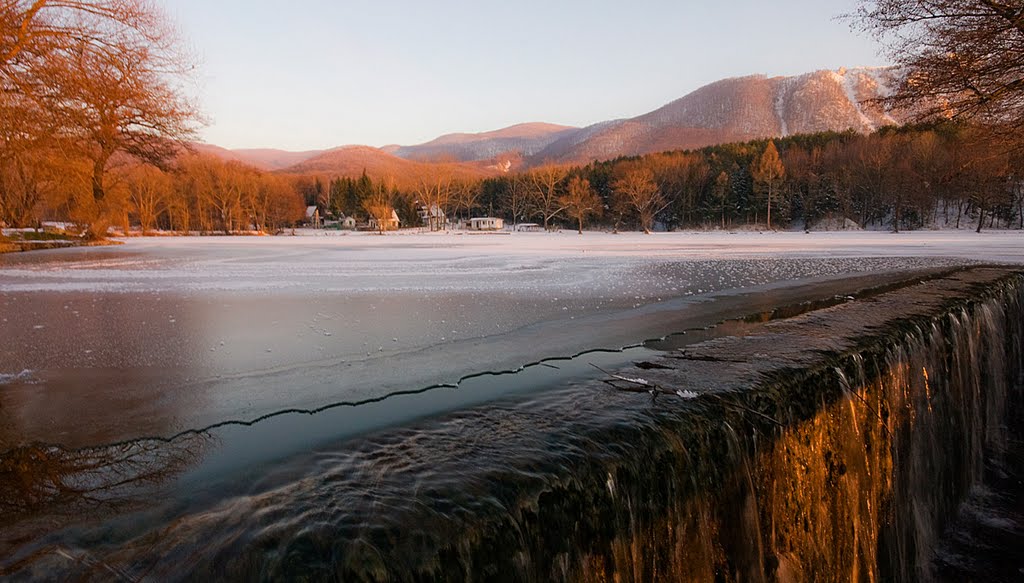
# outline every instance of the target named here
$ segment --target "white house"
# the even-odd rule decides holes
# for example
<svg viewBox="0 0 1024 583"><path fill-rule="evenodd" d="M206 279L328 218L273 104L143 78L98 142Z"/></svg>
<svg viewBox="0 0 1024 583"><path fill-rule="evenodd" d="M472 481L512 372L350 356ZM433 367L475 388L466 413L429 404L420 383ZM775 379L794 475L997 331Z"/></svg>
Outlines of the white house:
<svg viewBox="0 0 1024 583"><path fill-rule="evenodd" d="M504 229L504 222L502 218L486 217L476 217L469 220L469 229L475 231L492 231Z"/></svg>
<svg viewBox="0 0 1024 583"><path fill-rule="evenodd" d="M369 220L369 227L374 230L393 230L398 229L400 222L399 218L395 210L392 210L390 218L385 221L383 228L378 223L377 219L371 216Z"/></svg>
<svg viewBox="0 0 1024 583"><path fill-rule="evenodd" d="M522 232L536 232L544 230L541 226L535 223L520 223L515 225L515 230Z"/></svg>
<svg viewBox="0 0 1024 583"><path fill-rule="evenodd" d="M444 229L447 220L445 212L438 205L424 205L419 208L419 213L423 226L428 227L431 231Z"/></svg>
<svg viewBox="0 0 1024 583"><path fill-rule="evenodd" d="M317 206L308 206L306 209L306 219L309 224L314 228L321 228L322 224L321 217Z"/></svg>

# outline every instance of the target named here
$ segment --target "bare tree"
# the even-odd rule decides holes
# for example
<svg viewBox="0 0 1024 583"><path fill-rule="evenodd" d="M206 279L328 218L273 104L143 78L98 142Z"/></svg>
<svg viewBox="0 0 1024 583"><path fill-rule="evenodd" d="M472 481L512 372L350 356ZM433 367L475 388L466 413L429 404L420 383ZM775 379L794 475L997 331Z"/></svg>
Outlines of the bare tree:
<svg viewBox="0 0 1024 583"><path fill-rule="evenodd" d="M0 72L6 76L22 73L32 60L54 50L63 50L71 40L86 39L98 46L105 44L112 38L138 37L154 43L165 32L162 15L147 2L128 0L4 0L0 5Z"/></svg>
<svg viewBox="0 0 1024 583"><path fill-rule="evenodd" d="M570 216L577 220L578 232L582 236L584 221L591 216L600 214L602 210L602 201L591 186L589 180L575 177L570 180L566 194L561 197L560 202Z"/></svg>
<svg viewBox="0 0 1024 583"><path fill-rule="evenodd" d="M545 165L530 172L529 177L532 187L531 192L534 212L538 217L542 218L544 229L548 230L551 221L563 212L566 208L562 202L560 195L560 187L568 173L568 169L562 166Z"/></svg>
<svg viewBox="0 0 1024 583"><path fill-rule="evenodd" d="M654 178L653 172L649 168L639 166L626 169L622 176L613 182L612 187L619 199L620 206L627 207L635 211L639 218L641 228L646 234L650 234L656 216L670 204L664 199Z"/></svg>
<svg viewBox="0 0 1024 583"><path fill-rule="evenodd" d="M130 203L139 222L143 236L154 228L158 216L165 211L173 191L173 184L169 176L152 166L140 166L130 171L127 182L128 186Z"/></svg>
<svg viewBox="0 0 1024 583"><path fill-rule="evenodd" d="M508 187L507 192L506 203L508 211L511 216L514 229L518 221L525 217L526 209L529 197L529 188L525 178L520 174L515 174L507 181Z"/></svg>
<svg viewBox="0 0 1024 583"><path fill-rule="evenodd" d="M0 223L15 227L27 227L35 218L35 213L54 177L57 172L55 161L48 151L36 148L13 148L0 152Z"/></svg>
<svg viewBox="0 0 1024 583"><path fill-rule="evenodd" d="M120 152L156 165L162 165L180 152L180 144L191 138L199 115L181 88L192 66L162 12L146 0L38 0L30 1L10 0L0 3L0 108L22 111L19 122L26 122L28 130L38 138L45 134L65 147L72 146L92 163L92 206L103 215L107 190L105 179L111 159ZM97 216L93 235L103 236L106 219ZM0 134L11 134L7 127Z"/></svg>
<svg viewBox="0 0 1024 583"><path fill-rule="evenodd" d="M480 197L480 186L479 182L467 180L459 180L454 182L452 187L451 206L456 217L460 216L468 219L473 209L477 207L477 203Z"/></svg>
<svg viewBox="0 0 1024 583"><path fill-rule="evenodd" d="M896 92L886 99L889 105L917 112L920 118L969 118L1018 133L1024 128L1024 7L1019 0L865 0L853 17L861 28L874 34L888 45L889 56L896 65L904 68L906 72Z"/></svg>
<svg viewBox="0 0 1024 583"><path fill-rule="evenodd" d="M426 214L427 225L430 231L437 231L443 229L445 220L442 212L449 207L453 189L453 181L451 173L444 166L433 166L427 165L416 179L415 188L418 203Z"/></svg>
<svg viewBox="0 0 1024 583"><path fill-rule="evenodd" d="M371 222L375 223L379 234L383 235L386 231L390 230L394 227L393 220L395 213L393 201L394 187L393 188L394 181L389 179L376 182L374 189L363 206L371 217Z"/></svg>

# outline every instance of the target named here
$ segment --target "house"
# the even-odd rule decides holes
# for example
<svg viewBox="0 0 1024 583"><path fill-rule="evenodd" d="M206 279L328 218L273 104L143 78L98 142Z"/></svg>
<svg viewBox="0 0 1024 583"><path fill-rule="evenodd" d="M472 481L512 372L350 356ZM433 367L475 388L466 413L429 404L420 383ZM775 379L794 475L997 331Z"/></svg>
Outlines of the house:
<svg viewBox="0 0 1024 583"><path fill-rule="evenodd" d="M494 231L504 229L504 222L502 218L486 217L477 217L475 218L471 218L468 226L469 230L478 231Z"/></svg>
<svg viewBox="0 0 1024 583"><path fill-rule="evenodd" d="M355 218L341 214L337 220L323 220L323 226L325 229L346 230L355 230L357 225Z"/></svg>
<svg viewBox="0 0 1024 583"><path fill-rule="evenodd" d="M399 218L395 210L391 210L390 217L385 221L383 225L380 225L377 218L371 216L369 220L369 227L373 230L393 230L398 229L400 222Z"/></svg>
<svg viewBox="0 0 1024 583"><path fill-rule="evenodd" d="M520 223L515 225L515 230L522 232L536 232L544 230L541 226L535 223Z"/></svg>
<svg viewBox="0 0 1024 583"><path fill-rule="evenodd" d="M444 228L447 222L446 214L438 205L425 205L420 207L419 214L423 226L428 227L430 231L440 230Z"/></svg>
<svg viewBox="0 0 1024 583"><path fill-rule="evenodd" d="M313 228L321 228L322 224L321 217L317 206L313 205L314 206L307 206L306 211L306 222Z"/></svg>

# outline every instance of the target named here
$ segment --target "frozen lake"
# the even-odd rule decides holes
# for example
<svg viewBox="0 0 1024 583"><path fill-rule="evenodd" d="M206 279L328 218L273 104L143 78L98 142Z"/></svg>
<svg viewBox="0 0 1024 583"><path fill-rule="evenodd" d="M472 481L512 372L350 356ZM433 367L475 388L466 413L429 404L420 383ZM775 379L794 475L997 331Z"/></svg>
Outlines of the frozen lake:
<svg viewBox="0 0 1024 583"><path fill-rule="evenodd" d="M429 234L372 235L307 232L295 237L139 238L119 246L0 255L0 449L38 441L76 448L144 437L166 437L228 421L248 421L284 409L312 410L336 403L355 403L438 384L456 384L468 374L517 368L535 361L601 348L614 349L744 313L742 294L784 289L799 281L816 281L978 261L1024 262L1024 237L1020 232L826 233L709 233L633 234L517 233L510 235Z"/></svg>
<svg viewBox="0 0 1024 583"><path fill-rule="evenodd" d="M552 428L581 401L603 403L612 396L579 392L585 380L617 367L712 337L755 333L770 310L811 301L842 302L856 290L924 277L955 266L977 262L1024 263L1022 233L885 233L659 234L367 235L130 239L123 246L0 255L0 460L8 470L0 473L0 572L29 578L136 577L174 577L191 571L210 554L231 556L266 528L252 513L267 517L287 545L302 540L303 527L324 507L376 515L373 493L345 486L366 478L377 490L404 493L425 483L444 483L486 500L490 495L456 473L437 470L454 451L472 451L485 434L521 436L524 430L513 422L483 423L489 412L499 421L525 409L536 428ZM580 425L615 424L619 406L645 407L646 397L629 393L594 418L581 414ZM416 449L417 438L430 432L442 435L447 451ZM535 455L533 449L492 452L513 459ZM370 460L383 459L396 470L378 474ZM360 539L341 521L337 540Z"/></svg>

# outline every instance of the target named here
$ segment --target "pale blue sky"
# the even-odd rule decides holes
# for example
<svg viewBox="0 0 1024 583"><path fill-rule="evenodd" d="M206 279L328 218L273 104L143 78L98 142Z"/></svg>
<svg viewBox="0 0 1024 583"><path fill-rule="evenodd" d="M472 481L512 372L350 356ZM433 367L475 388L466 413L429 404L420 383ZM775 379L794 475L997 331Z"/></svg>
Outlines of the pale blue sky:
<svg viewBox="0 0 1024 583"><path fill-rule="evenodd" d="M294 150L324 148L347 144L416 144L445 133L485 131L527 121L580 125L645 113L710 82L727 77L751 74L788 75L819 69L886 64L872 38L853 33L834 17L855 8L855 0L726 1L638 0L619 2L566 0L490 2L367 0L164 0L169 11L200 60L199 100L211 123L201 134L206 141L227 147L274 147Z"/></svg>

